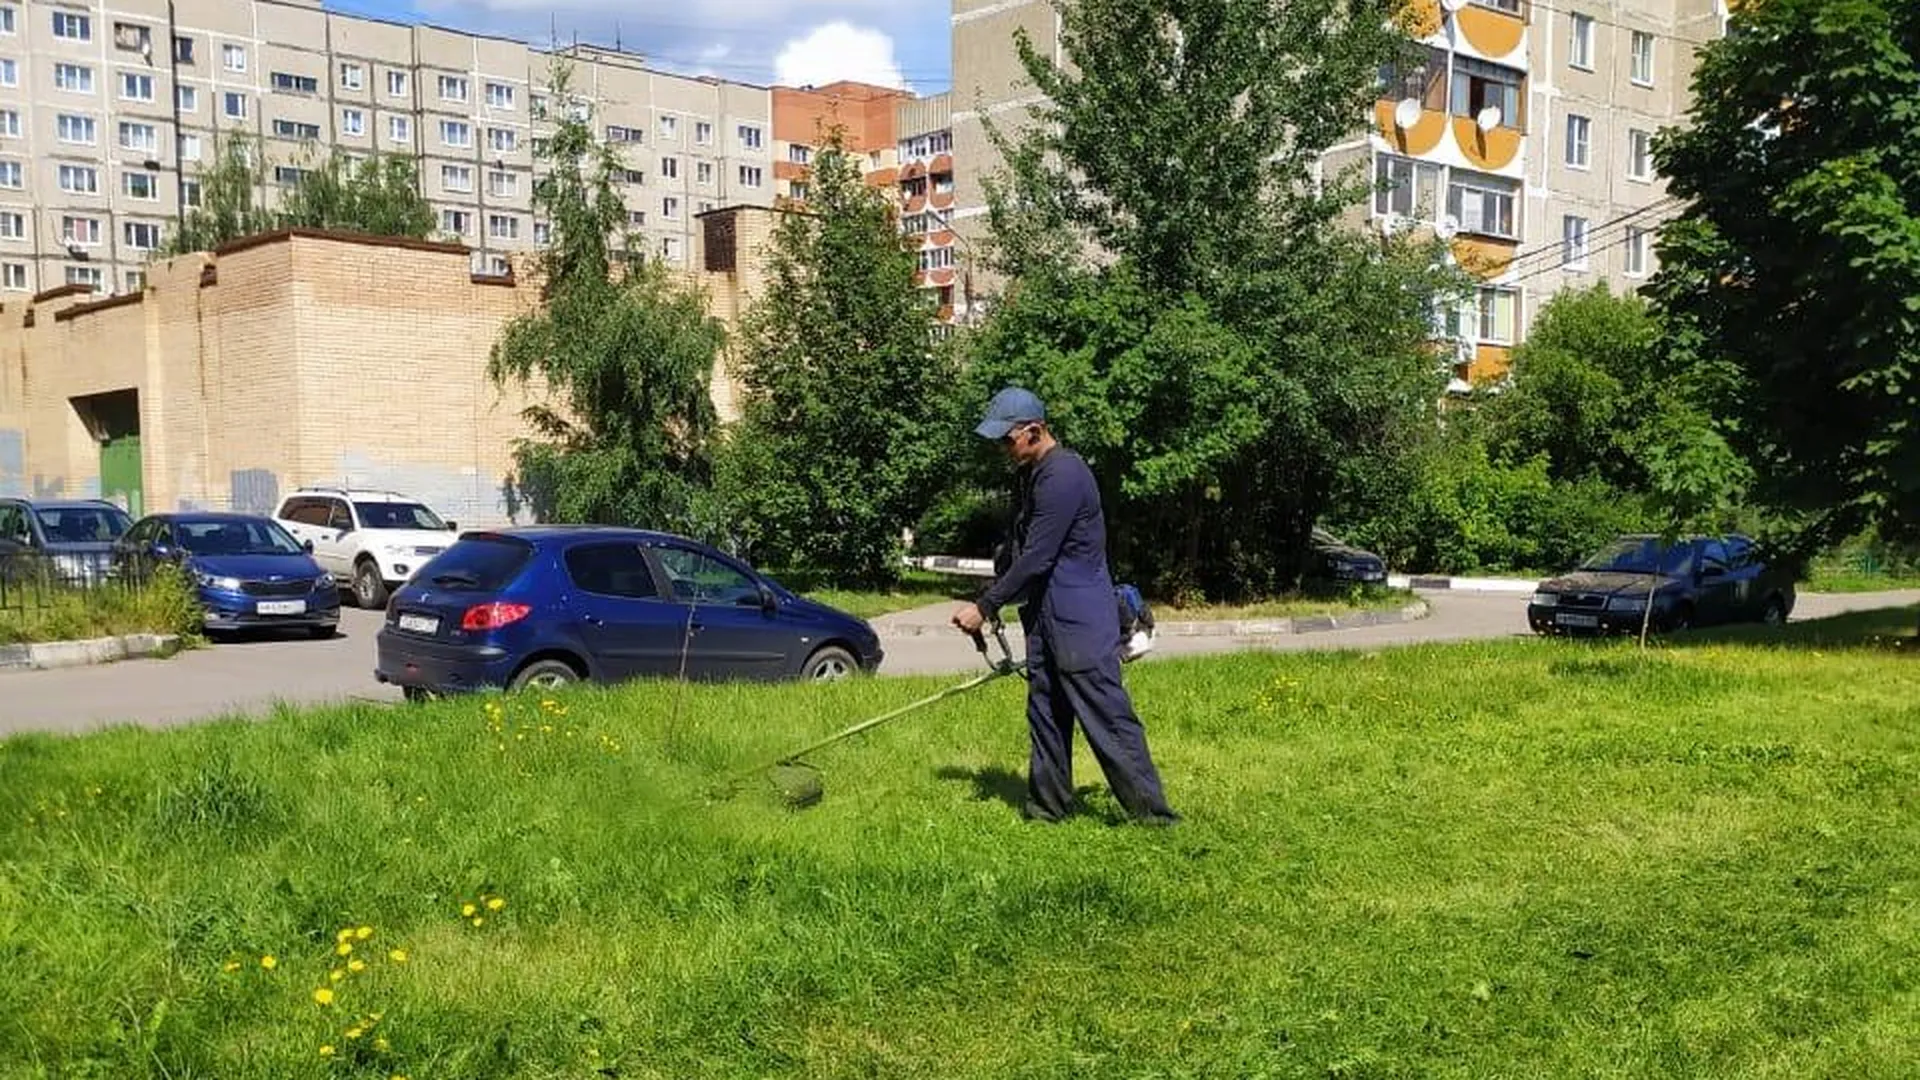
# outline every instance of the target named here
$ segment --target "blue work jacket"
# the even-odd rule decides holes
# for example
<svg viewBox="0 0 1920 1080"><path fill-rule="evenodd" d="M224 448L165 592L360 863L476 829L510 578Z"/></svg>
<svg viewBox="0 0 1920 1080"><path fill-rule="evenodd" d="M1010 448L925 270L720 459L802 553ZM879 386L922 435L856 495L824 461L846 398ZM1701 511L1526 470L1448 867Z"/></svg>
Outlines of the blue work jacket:
<svg viewBox="0 0 1920 1080"><path fill-rule="evenodd" d="M1047 653L1061 671L1087 671L1118 655L1119 627L1114 589L1107 559L1105 526L1099 490L1090 468L1078 454L1058 446L1033 465L1021 468L1018 483L1013 557L1010 564L982 594L977 606L990 617L1007 604L1019 602L1024 629L1044 636Z"/></svg>

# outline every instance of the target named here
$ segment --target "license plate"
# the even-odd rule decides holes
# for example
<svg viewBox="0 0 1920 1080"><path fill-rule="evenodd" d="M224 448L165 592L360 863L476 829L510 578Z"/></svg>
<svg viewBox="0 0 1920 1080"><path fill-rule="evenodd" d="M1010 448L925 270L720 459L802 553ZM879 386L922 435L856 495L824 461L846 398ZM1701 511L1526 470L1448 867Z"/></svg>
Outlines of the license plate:
<svg viewBox="0 0 1920 1080"><path fill-rule="evenodd" d="M1575 628L1597 628L1599 624L1598 616L1574 614L1559 614L1556 620L1558 625Z"/></svg>
<svg viewBox="0 0 1920 1080"><path fill-rule="evenodd" d="M260 601L257 605L257 613L263 616L283 616L304 614L307 609L306 600L287 600L285 601Z"/></svg>
<svg viewBox="0 0 1920 1080"><path fill-rule="evenodd" d="M437 633L439 618L412 614L402 614L397 621L400 630L429 635Z"/></svg>

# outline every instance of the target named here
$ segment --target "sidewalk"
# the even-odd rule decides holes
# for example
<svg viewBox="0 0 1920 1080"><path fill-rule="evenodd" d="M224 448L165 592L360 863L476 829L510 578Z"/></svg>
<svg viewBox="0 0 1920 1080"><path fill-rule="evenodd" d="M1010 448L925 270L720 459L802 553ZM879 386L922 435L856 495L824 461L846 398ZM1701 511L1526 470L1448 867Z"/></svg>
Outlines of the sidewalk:
<svg viewBox="0 0 1920 1080"><path fill-rule="evenodd" d="M1418 590L1501 593L1532 593L1537 588L1537 581L1529 579L1461 576L1393 574L1389 576L1387 583L1390 588ZM909 560L911 564L921 569L971 577L992 577L993 571L992 560L939 556L925 556Z"/></svg>
<svg viewBox="0 0 1920 1080"><path fill-rule="evenodd" d="M1425 601L1417 600L1400 608L1351 612L1347 614L1205 622L1161 620L1155 626L1156 638L1187 637L1221 637L1252 638L1306 634L1412 622L1427 617L1431 609ZM951 601L888 614L868 620L882 640L954 634L949 620L955 605ZM1007 626L1010 641L1021 636L1017 622Z"/></svg>

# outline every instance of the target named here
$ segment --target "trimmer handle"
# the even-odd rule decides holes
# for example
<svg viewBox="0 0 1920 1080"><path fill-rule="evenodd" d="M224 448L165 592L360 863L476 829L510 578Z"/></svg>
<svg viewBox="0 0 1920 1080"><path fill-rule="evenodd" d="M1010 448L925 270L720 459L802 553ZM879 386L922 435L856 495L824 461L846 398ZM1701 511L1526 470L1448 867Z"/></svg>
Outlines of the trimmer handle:
<svg viewBox="0 0 1920 1080"><path fill-rule="evenodd" d="M976 648L994 671L1004 675L1013 672L1018 666L1013 659L1010 646L1007 640L1003 623L997 619L992 619L991 626L994 637L999 647L1001 655L999 659L994 659L989 650L985 634L979 629L968 632Z"/></svg>

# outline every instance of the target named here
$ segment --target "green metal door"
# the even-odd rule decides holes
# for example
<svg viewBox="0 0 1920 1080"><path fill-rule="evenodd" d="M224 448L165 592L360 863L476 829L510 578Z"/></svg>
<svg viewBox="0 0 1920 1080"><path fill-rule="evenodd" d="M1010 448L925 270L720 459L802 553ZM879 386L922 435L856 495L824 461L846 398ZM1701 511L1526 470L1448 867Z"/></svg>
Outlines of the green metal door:
<svg viewBox="0 0 1920 1080"><path fill-rule="evenodd" d="M101 447L99 472L102 498L121 503L130 515L137 519L143 515L142 464L140 435L136 433L111 436Z"/></svg>

